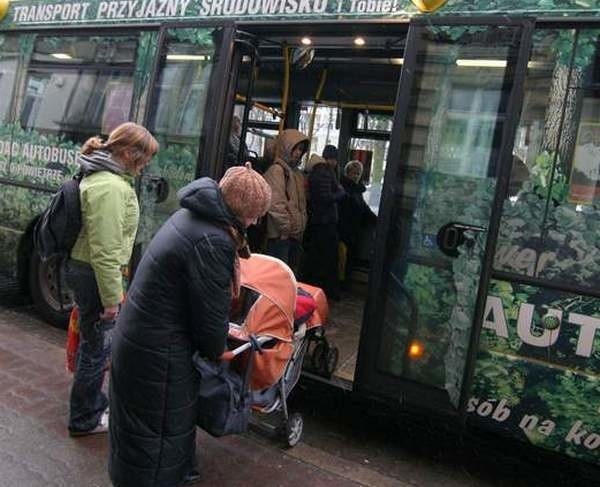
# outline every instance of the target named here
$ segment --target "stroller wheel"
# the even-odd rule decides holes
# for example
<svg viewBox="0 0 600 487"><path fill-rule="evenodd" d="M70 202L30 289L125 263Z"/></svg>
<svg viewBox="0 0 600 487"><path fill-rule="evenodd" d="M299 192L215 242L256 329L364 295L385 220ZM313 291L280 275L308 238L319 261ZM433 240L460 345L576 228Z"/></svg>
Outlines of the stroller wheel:
<svg viewBox="0 0 600 487"><path fill-rule="evenodd" d="M300 413L294 413L289 416L286 424L285 431L286 441L286 445L291 448L295 446L300 440L302 436L303 428L303 419Z"/></svg>
<svg viewBox="0 0 600 487"><path fill-rule="evenodd" d="M330 346L326 354L326 358L325 365L326 369L325 371L328 377L331 377L335 370L337 366L339 358L339 349L334 346Z"/></svg>

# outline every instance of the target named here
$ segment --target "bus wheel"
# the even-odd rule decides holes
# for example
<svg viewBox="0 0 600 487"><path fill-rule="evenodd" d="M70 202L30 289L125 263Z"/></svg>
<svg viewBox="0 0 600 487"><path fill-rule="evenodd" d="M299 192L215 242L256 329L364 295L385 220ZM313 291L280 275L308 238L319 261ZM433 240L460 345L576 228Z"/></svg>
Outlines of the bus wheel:
<svg viewBox="0 0 600 487"><path fill-rule="evenodd" d="M69 315L73 305L71 292L65 282L65 277L64 260L59 258L53 258L43 261L38 254L34 251L31 256L29 271L29 285L32 299L36 308L44 320L57 327L67 329ZM59 286L59 277L61 280Z"/></svg>

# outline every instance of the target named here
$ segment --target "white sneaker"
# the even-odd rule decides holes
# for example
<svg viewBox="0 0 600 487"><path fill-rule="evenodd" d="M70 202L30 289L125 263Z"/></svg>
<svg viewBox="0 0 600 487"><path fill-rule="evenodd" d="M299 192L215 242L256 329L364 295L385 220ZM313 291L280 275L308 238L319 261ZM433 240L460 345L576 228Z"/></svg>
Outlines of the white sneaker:
<svg viewBox="0 0 600 487"><path fill-rule="evenodd" d="M94 428L90 430L84 431L76 431L70 430L69 433L71 437L77 437L90 435L104 433L108 432L109 424L109 412L108 407L102 414L99 421L98 425Z"/></svg>

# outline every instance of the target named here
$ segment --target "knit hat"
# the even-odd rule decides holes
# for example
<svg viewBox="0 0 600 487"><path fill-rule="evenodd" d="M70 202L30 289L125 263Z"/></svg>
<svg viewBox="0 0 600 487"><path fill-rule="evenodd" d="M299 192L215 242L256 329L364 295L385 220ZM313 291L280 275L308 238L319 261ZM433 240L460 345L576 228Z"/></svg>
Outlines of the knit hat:
<svg viewBox="0 0 600 487"><path fill-rule="evenodd" d="M337 159L338 155L338 149L333 145L326 145L323 151L322 156L324 159Z"/></svg>
<svg viewBox="0 0 600 487"><path fill-rule="evenodd" d="M231 167L220 180L219 185L225 202L234 215L239 218L256 218L264 215L270 206L271 196L271 188L263 177L257 172L253 170L250 162L246 162L245 166L239 166Z"/></svg>

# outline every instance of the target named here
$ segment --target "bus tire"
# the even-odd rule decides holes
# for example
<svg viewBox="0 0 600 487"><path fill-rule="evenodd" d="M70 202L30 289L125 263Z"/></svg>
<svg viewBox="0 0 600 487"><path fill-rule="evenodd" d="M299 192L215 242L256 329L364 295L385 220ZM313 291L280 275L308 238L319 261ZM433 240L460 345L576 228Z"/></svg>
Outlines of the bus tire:
<svg viewBox="0 0 600 487"><path fill-rule="evenodd" d="M68 326L69 315L73 305L70 292L64 281L64 260L59 258L53 258L43 261L37 252L32 251L29 266L29 287L32 300L36 309L43 319L53 326L64 329ZM62 279L60 288L62 296L62 307L59 299L58 272L59 268Z"/></svg>

